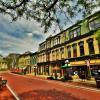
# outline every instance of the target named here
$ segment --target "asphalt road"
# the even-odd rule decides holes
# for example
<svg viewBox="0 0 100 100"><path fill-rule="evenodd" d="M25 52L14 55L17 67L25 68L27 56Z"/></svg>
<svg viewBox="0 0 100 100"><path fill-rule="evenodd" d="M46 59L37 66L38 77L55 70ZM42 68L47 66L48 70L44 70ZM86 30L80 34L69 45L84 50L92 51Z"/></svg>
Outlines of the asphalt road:
<svg viewBox="0 0 100 100"><path fill-rule="evenodd" d="M100 91L96 90L89 89L85 88L70 86L70 84L63 83L49 80L45 80L43 79L37 78L33 76L30 77L30 76L19 75L10 73L2 73L2 77L3 75L4 79L7 79L8 81L8 86L16 97L17 99L18 100L100 100Z"/></svg>

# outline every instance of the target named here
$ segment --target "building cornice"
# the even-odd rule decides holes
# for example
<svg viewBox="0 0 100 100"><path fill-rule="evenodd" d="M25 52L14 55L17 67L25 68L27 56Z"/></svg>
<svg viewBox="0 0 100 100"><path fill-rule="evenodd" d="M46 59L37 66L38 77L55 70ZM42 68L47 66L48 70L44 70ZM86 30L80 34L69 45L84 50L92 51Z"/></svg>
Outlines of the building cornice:
<svg viewBox="0 0 100 100"><path fill-rule="evenodd" d="M58 44L50 48L44 49L46 50L39 51L39 53L47 52L48 51L53 49L58 48L62 46L66 46L65 45L78 40L85 38L94 34L97 30L98 29L94 30L93 30L89 32L79 36L71 39L67 41L63 42L65 43L59 44Z"/></svg>

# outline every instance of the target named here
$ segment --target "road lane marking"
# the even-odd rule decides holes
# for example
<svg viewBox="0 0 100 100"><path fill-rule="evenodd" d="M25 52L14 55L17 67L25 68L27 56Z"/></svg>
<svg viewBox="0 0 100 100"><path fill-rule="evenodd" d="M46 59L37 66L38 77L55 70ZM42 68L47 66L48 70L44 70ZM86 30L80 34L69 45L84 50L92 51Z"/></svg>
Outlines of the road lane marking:
<svg viewBox="0 0 100 100"><path fill-rule="evenodd" d="M17 100L21 100L19 98L13 91L8 84L6 85L9 90L15 98Z"/></svg>

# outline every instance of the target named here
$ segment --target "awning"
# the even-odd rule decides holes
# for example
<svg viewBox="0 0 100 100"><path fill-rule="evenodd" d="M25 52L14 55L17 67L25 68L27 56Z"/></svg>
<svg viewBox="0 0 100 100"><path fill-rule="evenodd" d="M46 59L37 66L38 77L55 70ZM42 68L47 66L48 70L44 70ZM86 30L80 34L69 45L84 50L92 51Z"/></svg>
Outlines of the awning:
<svg viewBox="0 0 100 100"><path fill-rule="evenodd" d="M56 67L52 68L52 70L60 70L60 68L59 67Z"/></svg>
<svg viewBox="0 0 100 100"><path fill-rule="evenodd" d="M66 64L62 66L60 67L62 68L71 68L70 64Z"/></svg>

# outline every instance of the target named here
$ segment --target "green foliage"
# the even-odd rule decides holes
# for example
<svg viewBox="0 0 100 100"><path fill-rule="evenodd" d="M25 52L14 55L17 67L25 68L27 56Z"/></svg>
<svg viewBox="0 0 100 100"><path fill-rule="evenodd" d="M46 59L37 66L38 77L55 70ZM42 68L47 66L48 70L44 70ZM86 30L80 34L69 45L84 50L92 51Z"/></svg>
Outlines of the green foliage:
<svg viewBox="0 0 100 100"><path fill-rule="evenodd" d="M64 20L64 24L66 24L72 19L70 18L76 17L78 13L81 13L83 16L84 17L92 12L94 8L99 7L100 5L100 1L98 0L7 0L3 1L5 0L0 0L0 13L9 14L11 16L14 21L18 18L21 17L26 16L26 19L28 19L32 18L38 22L41 23L41 26L44 27L44 32L47 32L50 27L54 24L59 26L59 29L63 19L61 19L61 17L63 18L67 18ZM8 11L9 9L9 13Z"/></svg>
<svg viewBox="0 0 100 100"><path fill-rule="evenodd" d="M97 30L95 36L96 34L96 38L98 41L100 45L100 30Z"/></svg>

